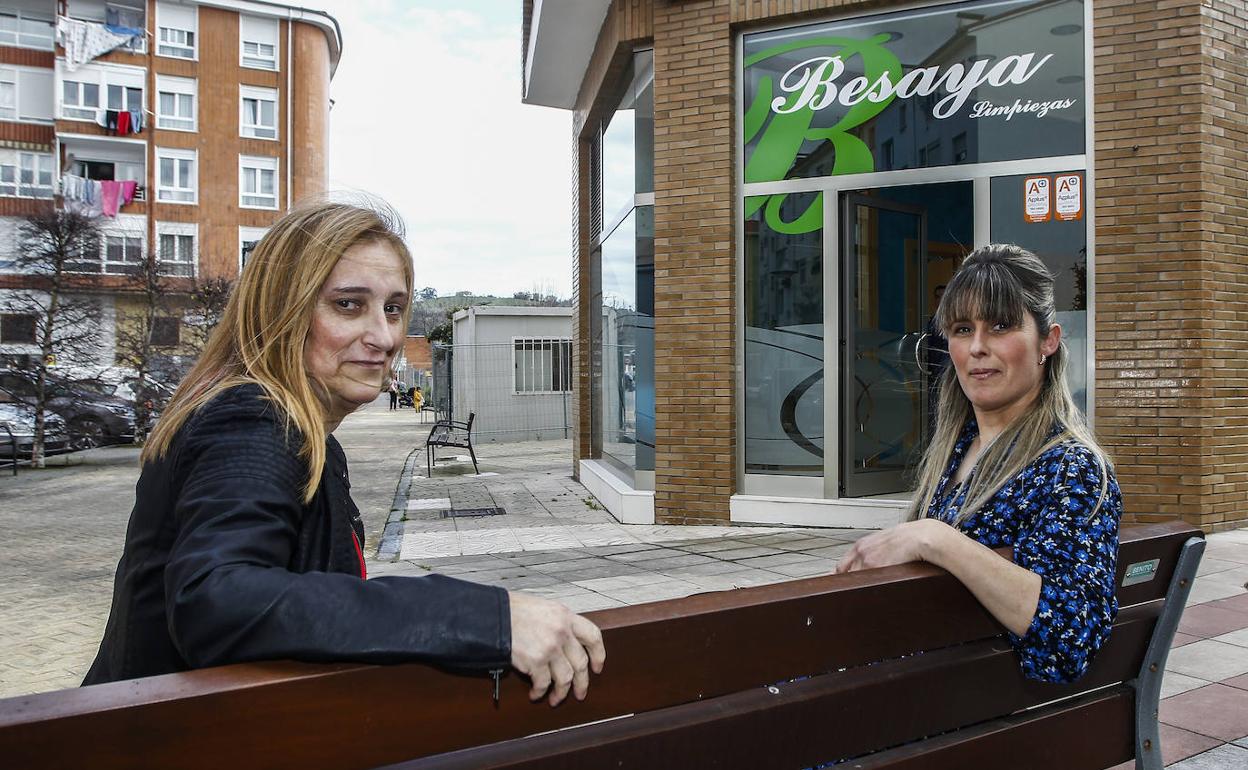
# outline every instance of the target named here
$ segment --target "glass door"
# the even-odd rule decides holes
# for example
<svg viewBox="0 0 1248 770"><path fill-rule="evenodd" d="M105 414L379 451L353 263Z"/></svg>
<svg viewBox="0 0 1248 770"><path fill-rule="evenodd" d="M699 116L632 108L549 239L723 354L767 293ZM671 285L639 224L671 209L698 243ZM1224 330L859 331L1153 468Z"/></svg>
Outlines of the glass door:
<svg viewBox="0 0 1248 770"><path fill-rule="evenodd" d="M841 392L841 495L851 497L903 493L910 487L906 473L915 452L923 447L928 397L927 377L920 362L919 342L923 336L927 261L927 208L860 193L847 193L842 196L842 257L841 306L843 314L841 346L843 357ZM887 196L887 190L873 191Z"/></svg>

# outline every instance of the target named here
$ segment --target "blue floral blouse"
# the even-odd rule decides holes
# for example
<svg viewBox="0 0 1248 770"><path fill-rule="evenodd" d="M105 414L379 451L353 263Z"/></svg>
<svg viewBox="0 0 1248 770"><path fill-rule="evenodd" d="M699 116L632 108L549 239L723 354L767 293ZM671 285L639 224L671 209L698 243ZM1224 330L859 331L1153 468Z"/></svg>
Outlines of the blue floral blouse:
<svg viewBox="0 0 1248 770"><path fill-rule="evenodd" d="M1052 682L1072 682L1084 674L1093 656L1108 637L1118 609L1115 591L1116 560L1122 504L1119 487L1110 469L1105 500L1093 516L1102 485L1102 471L1092 451L1072 438L1042 453L960 525L960 531L990 548L1012 546L1015 563L1042 576L1042 589L1034 619L1024 635L1007 634L1019 656L1025 677ZM966 485L951 482L978 430L977 423L972 418L963 429L926 514L951 524L965 501Z"/></svg>

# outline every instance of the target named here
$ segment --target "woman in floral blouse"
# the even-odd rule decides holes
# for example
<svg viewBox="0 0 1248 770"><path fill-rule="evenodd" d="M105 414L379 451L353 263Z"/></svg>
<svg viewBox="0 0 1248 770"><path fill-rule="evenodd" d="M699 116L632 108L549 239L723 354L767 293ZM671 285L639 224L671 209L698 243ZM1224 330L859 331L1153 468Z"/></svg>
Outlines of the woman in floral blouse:
<svg viewBox="0 0 1248 770"><path fill-rule="evenodd" d="M959 578L994 617L1006 627L1026 677L1066 683L1081 677L1108 636L1117 611L1114 584L1121 500L1111 465L1074 403L1065 379L1068 356L1055 315L1053 278L1036 255L1013 245L989 245L970 254L948 285L934 320L947 339L952 363L942 374L936 430L923 464L907 522L859 540L838 566L838 573L920 560L941 566ZM990 549L1012 547L1012 560Z"/></svg>

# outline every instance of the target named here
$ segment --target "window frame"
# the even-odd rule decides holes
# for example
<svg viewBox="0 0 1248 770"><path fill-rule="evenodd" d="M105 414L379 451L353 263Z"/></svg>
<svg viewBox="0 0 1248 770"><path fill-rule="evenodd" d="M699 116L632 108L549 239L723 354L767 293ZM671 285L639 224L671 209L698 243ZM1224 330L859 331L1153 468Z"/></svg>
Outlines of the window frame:
<svg viewBox="0 0 1248 770"><path fill-rule="evenodd" d="M239 64L241 68L276 72L280 71L278 59L280 52L280 24L279 19L256 16L240 15L239 36ZM262 23L267 33L271 30L271 39L259 39L259 35L249 40L248 35L257 31ZM264 45L272 48L272 56L262 55L261 49ZM255 53L249 53L246 48L250 44L256 47ZM252 33L248 32L246 28L254 25Z"/></svg>
<svg viewBox="0 0 1248 770"><path fill-rule="evenodd" d="M138 36L138 39L123 45L116 49L139 55L147 54L147 5L144 1L141 7L117 2L104 2L106 24L109 10L118 11L123 10L140 13L142 17L140 24L134 28L144 30L145 34Z"/></svg>
<svg viewBox="0 0 1248 770"><path fill-rule="evenodd" d="M100 101L100 82L93 83L83 80L73 80L66 78L61 81L59 104L59 115L62 119L94 122L101 108ZM72 104L68 103L65 98L65 87L70 84L78 86L77 91L78 101ZM92 106L84 102L85 91L87 86L94 86L96 91L95 96L96 105ZM66 109L93 112L93 116L87 117L81 114L67 114Z"/></svg>
<svg viewBox="0 0 1248 770"><path fill-rule="evenodd" d="M572 351L572 337L526 336L513 336L511 340L512 370L511 394L517 396L561 395L571 393L574 380L574 359ZM566 385L566 389L521 389L521 377L523 373L526 386L532 378L538 385ZM533 366L534 354L540 354L548 351L551 353L549 370ZM559 383L553 382L558 375ZM522 363L526 369L521 369Z"/></svg>
<svg viewBox="0 0 1248 770"><path fill-rule="evenodd" d="M156 55L164 57L189 61L198 61L198 6L178 6L189 11L193 19L192 25L189 29L179 24L169 24L164 17L173 5L165 2L156 2L156 32L154 38L156 42ZM165 31L174 32L179 32L189 37L189 44L181 44L164 40ZM169 52L165 49L189 51L190 55Z"/></svg>
<svg viewBox="0 0 1248 770"><path fill-rule="evenodd" d="M258 243L268 232L268 228L260 227L252 227L239 225L239 246L238 250L239 260L239 270L240 274L245 265L244 247L249 243L254 244Z"/></svg>
<svg viewBox="0 0 1248 770"><path fill-rule="evenodd" d="M239 208L274 210L279 209L281 191L279 175L280 167L280 159L272 156L257 156L239 155ZM269 206L246 202L248 197L254 198L269 197L260 191L262 187L262 172L271 172L273 176L273 205ZM250 193L246 190L245 175L247 171L256 171L256 191Z"/></svg>
<svg viewBox="0 0 1248 770"><path fill-rule="evenodd" d="M159 274L174 277L196 277L198 270L198 224L191 222L178 222L156 221L157 256L160 267ZM189 259L167 259L164 241L166 237L177 239L190 238ZM166 270L165 265L185 267L185 270Z"/></svg>
<svg viewBox="0 0 1248 770"><path fill-rule="evenodd" d="M123 275L131 274L126 270L109 270L110 265L136 266L142 264L144 247L142 235L125 232L101 233L101 270L102 274ZM120 259L112 259L110 252L114 245L118 246L122 255ZM130 260L129 255L133 252L136 258Z"/></svg>
<svg viewBox="0 0 1248 770"><path fill-rule="evenodd" d="M47 51L55 51L55 28L56 24L54 15L44 17L39 14L22 9L5 9L0 12L0 17L11 17L15 20L16 25L13 31L13 41L9 42L0 37L0 45ZM23 42L22 22L26 20L44 22L50 24L50 29L46 44L33 44L28 41ZM27 36L41 41L45 38L41 35ZM0 31L0 36L4 35L4 31Z"/></svg>
<svg viewBox="0 0 1248 770"><path fill-rule="evenodd" d="M171 76L158 74L156 80L156 97L155 101L156 125L158 129L195 133L198 129L198 108L197 79ZM191 114L189 118L179 115L169 115L162 112L162 94L170 94L174 96L174 105L176 110L181 96L190 97ZM183 123L189 121L191 127L173 125L167 121L175 121Z"/></svg>
<svg viewBox="0 0 1248 770"><path fill-rule="evenodd" d="M157 147L155 151L156 165L155 173L156 189L156 202L167 203L182 205L198 205L198 154L196 150L192 150L177 148ZM167 159L174 161L174 182L177 181L179 163L183 161L190 161L190 186L165 185L162 180L162 161ZM167 194L182 194L189 193L189 199L180 199L176 197L167 197Z"/></svg>
<svg viewBox="0 0 1248 770"><path fill-rule="evenodd" d="M239 131L241 137L273 141L280 141L279 128L280 124L279 105L280 101L277 89L244 85L240 85L239 106ZM262 118L262 104L267 101L272 103L273 124L269 126L259 122L250 124L247 120L247 103L250 99L257 102L257 121ZM257 133L257 129L272 130L272 136L264 136Z"/></svg>
<svg viewBox="0 0 1248 770"><path fill-rule="evenodd" d="M32 199L52 199L55 193L56 184L55 169L55 157L50 153L40 153L23 150L0 149L0 197ZM39 184L39 176L47 174L48 184ZM32 182L23 182L23 175L29 171ZM11 180L5 180L6 171L11 176ZM33 190L35 194L29 194Z"/></svg>

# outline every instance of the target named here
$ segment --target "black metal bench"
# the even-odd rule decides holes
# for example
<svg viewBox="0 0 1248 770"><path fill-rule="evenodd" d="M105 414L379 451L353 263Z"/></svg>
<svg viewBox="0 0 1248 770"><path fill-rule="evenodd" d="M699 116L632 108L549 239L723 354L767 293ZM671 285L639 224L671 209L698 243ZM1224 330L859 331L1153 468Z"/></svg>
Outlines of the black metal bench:
<svg viewBox="0 0 1248 770"><path fill-rule="evenodd" d="M440 419L434 424L426 441L428 475L432 477L432 469L435 463L435 447L444 447L467 448L470 454L474 468L474 472L480 474L471 438L472 425L475 419L475 413L470 412L467 422L456 421L451 419Z"/></svg>

